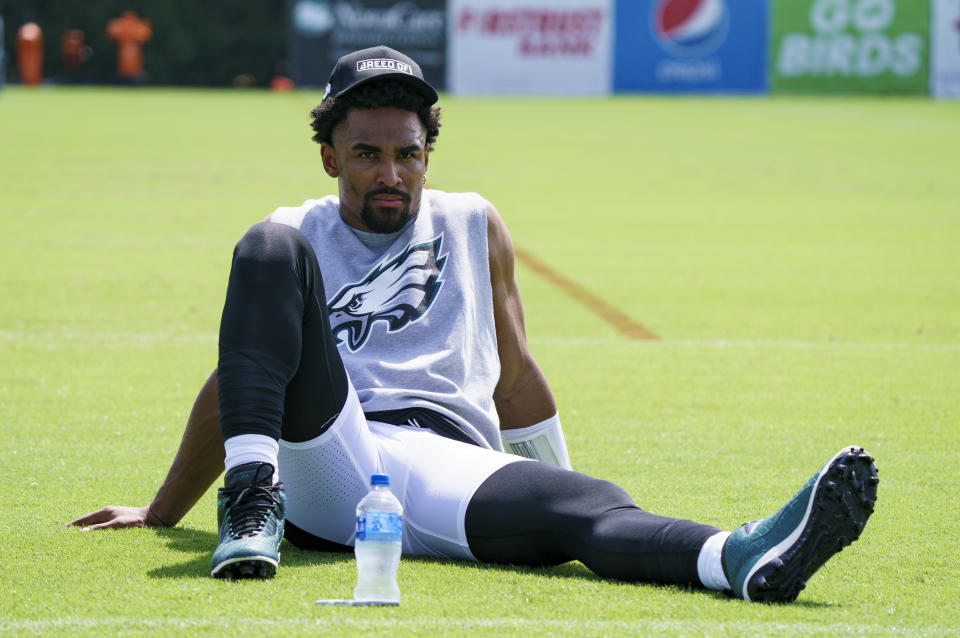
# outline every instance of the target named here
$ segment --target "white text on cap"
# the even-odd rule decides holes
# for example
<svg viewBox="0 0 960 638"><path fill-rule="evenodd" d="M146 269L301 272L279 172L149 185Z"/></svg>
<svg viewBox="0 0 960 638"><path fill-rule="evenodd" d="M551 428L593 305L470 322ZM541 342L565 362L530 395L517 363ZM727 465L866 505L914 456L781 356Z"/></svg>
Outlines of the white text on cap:
<svg viewBox="0 0 960 638"><path fill-rule="evenodd" d="M403 62L391 59L377 58L375 59L365 59L357 62L357 72L380 69L391 70L408 74L413 75L412 66Z"/></svg>

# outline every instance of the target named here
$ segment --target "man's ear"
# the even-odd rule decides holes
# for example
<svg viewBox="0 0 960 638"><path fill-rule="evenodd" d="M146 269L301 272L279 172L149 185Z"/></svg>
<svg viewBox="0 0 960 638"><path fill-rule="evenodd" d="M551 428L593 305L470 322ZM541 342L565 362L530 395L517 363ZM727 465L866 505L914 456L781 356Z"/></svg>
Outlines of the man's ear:
<svg viewBox="0 0 960 638"><path fill-rule="evenodd" d="M339 175L339 166L338 161L334 147L327 143L321 143L321 154L322 162L325 172L331 177L336 179Z"/></svg>

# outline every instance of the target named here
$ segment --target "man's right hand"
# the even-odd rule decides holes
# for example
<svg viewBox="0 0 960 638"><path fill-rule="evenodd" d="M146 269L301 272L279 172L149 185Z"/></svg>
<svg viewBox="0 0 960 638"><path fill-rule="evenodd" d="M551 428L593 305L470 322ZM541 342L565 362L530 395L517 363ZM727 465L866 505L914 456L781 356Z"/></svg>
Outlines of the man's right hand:
<svg viewBox="0 0 960 638"><path fill-rule="evenodd" d="M198 394L186 426L179 449L165 480L158 490L150 506L138 507L108 506L82 516L66 524L66 526L81 526L84 531L113 528L140 527L171 527L177 524L204 494L224 469L224 448L219 426L218 387L216 369L209 376Z"/></svg>
<svg viewBox="0 0 960 638"><path fill-rule="evenodd" d="M66 524L66 526L83 526L82 531L111 528L143 527L166 526L150 511L149 506L139 507L108 506L84 515Z"/></svg>

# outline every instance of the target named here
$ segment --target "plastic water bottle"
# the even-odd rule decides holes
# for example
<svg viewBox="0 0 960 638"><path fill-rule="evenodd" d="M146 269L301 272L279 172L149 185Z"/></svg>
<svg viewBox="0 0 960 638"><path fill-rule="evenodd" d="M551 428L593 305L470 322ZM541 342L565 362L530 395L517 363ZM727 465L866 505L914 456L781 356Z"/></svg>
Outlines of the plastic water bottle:
<svg viewBox="0 0 960 638"><path fill-rule="evenodd" d="M354 594L354 601L374 601L388 603L399 603L400 593L397 583L397 573L402 547L402 505L389 489L390 480L388 475L374 474L371 478L371 490L358 504L356 511L357 521L355 548L358 576Z"/></svg>

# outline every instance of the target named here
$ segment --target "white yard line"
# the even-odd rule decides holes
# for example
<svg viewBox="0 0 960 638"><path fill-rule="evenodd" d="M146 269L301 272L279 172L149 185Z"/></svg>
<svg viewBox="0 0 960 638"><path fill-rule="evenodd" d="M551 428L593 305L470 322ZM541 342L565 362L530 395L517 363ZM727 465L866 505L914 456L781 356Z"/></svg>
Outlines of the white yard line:
<svg viewBox="0 0 960 638"><path fill-rule="evenodd" d="M71 341L141 343L197 343L208 342L216 344L218 337L216 333L194 334L175 334L156 332L95 332L73 331L12 331L0 330L0 341L44 342Z"/></svg>
<svg viewBox="0 0 960 638"><path fill-rule="evenodd" d="M350 617L342 612L327 615L321 610L312 617L276 619L254 618L180 617L154 618L129 617L79 618L70 617L29 620L0 620L0 633L100 630L134 631L141 630L203 629L220 630L242 628L244 632L291 629L330 630L342 635L345 630L383 629L417 631L471 629L537 630L549 632L571 630L593 634L598 633L621 634L634 632L663 634L692 633L703 635L767 635L804 634L930 636L956 635L960 630L959 626L908 626L896 624L763 622L746 620L731 622L712 620L654 620L618 621L595 619L570 620L490 618L396 618L383 614L376 618ZM357 617L366 612L366 608L355 608Z"/></svg>
<svg viewBox="0 0 960 638"><path fill-rule="evenodd" d="M633 341L617 337L602 338L590 337L553 337L529 336L528 340L533 344L565 346L615 346L619 348L693 348L716 349L841 349L875 351L932 351L939 352L960 351L960 343L859 342L831 341L774 340L716 339L673 339L667 338L657 341ZM157 332L17 331L0 330L0 340L29 342L74 341L144 343L216 343L218 335L214 333L176 334Z"/></svg>
<svg viewBox="0 0 960 638"><path fill-rule="evenodd" d="M534 344L568 346L609 346L639 348L672 348L735 349L822 349L879 350L960 351L960 344L956 343L862 342L822 341L776 340L676 339L664 338L658 341L630 341L616 337L604 338L563 338L530 336L528 340Z"/></svg>

